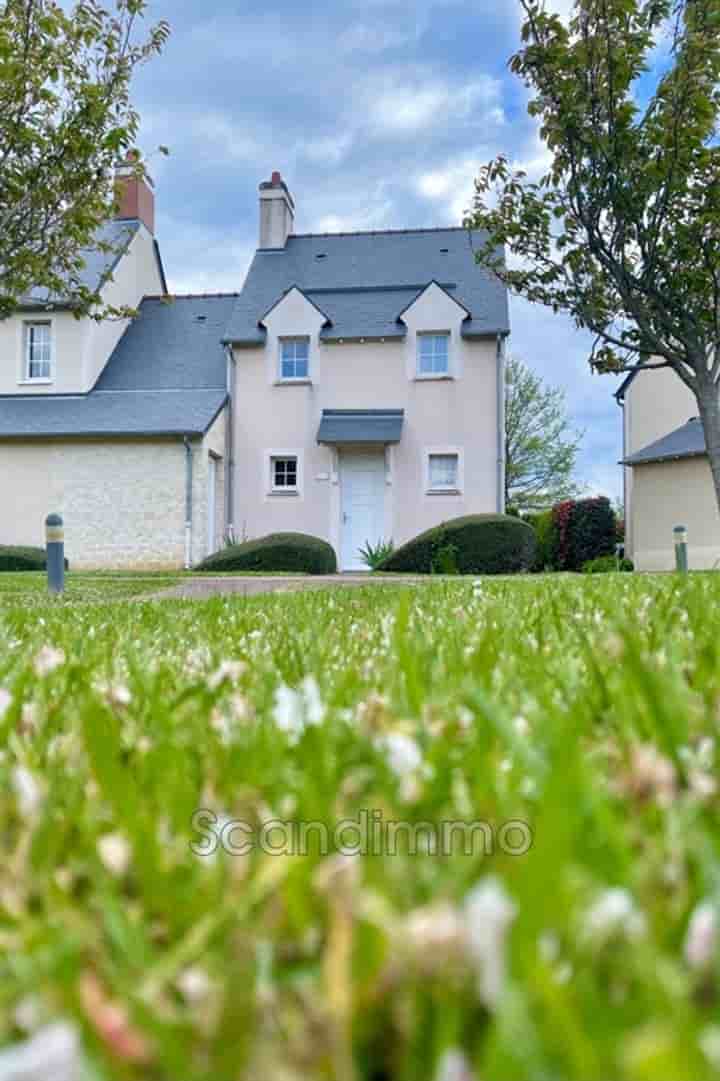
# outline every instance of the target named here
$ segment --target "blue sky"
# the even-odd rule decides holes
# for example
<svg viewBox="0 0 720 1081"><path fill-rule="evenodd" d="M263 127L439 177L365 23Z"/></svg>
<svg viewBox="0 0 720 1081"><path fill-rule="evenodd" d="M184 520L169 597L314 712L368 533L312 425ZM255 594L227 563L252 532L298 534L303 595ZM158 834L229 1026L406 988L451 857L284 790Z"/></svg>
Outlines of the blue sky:
<svg viewBox="0 0 720 1081"><path fill-rule="evenodd" d="M168 18L174 31L162 57L153 60L137 77L134 98L143 118L140 144L146 152L167 143L172 156L151 159L157 187L158 234L173 291L239 290L257 240L257 184L279 168L295 196L297 232L456 225L470 202L473 178L481 164L502 152L537 176L546 161L534 122L527 115L525 90L507 70L507 60L519 45L519 4L514 0L321 0L309 5L286 0L235 1L151 0L149 18ZM516 299L512 303L512 350L551 383L565 388L573 423L585 432L577 479L592 493L620 494L621 415L612 395L618 380L589 374L587 336L576 331L569 319ZM558 11L569 8L569 0L551 0Z"/></svg>

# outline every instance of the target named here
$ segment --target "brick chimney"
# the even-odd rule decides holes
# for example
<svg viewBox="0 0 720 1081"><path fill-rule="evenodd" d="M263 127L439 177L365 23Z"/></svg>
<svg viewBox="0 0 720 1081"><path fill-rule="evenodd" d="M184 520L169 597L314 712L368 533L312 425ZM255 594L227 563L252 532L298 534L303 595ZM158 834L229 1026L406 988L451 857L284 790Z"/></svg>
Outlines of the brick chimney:
<svg viewBox="0 0 720 1081"><path fill-rule="evenodd" d="M155 224L155 198L153 182L149 175L137 176L136 166L140 156L138 151L129 150L123 162L118 163L115 174L118 206L115 215L116 220L135 219L142 221L152 235L154 234Z"/></svg>
<svg viewBox="0 0 720 1081"><path fill-rule="evenodd" d="M270 180L260 184L260 217L259 248L264 249L281 249L285 247L288 236L293 233L294 223L294 201L279 171L274 171Z"/></svg>

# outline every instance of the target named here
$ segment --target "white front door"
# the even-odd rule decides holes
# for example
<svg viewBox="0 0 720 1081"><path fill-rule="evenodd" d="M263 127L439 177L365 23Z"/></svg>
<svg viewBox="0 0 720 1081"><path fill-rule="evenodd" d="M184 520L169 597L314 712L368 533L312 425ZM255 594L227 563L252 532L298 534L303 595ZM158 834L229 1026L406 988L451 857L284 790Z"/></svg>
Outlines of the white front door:
<svg viewBox="0 0 720 1081"><path fill-rule="evenodd" d="M217 482L217 460L214 456L209 456L208 463L208 499L207 508L208 520L207 524L208 528L208 555L214 554L217 546L216 539Z"/></svg>
<svg viewBox="0 0 720 1081"><path fill-rule="evenodd" d="M341 504L341 560L342 570L369 570L360 555L360 550L368 542L375 544L384 537L385 467L384 451L371 452L342 452L340 464Z"/></svg>

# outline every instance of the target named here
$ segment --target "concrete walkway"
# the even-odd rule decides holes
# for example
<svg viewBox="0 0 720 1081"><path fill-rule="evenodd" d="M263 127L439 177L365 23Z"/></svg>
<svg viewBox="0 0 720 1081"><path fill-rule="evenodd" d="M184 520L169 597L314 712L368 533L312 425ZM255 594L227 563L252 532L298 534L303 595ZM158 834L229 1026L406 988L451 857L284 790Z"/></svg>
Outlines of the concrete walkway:
<svg viewBox="0 0 720 1081"><path fill-rule="evenodd" d="M201 600L216 596L240 595L245 596L273 593L287 593L328 588L407 584L423 580L415 577L377 577L367 574L338 574L336 575L283 577L279 576L248 576L216 577L207 576L190 579L174 587L153 595L152 599L188 599Z"/></svg>

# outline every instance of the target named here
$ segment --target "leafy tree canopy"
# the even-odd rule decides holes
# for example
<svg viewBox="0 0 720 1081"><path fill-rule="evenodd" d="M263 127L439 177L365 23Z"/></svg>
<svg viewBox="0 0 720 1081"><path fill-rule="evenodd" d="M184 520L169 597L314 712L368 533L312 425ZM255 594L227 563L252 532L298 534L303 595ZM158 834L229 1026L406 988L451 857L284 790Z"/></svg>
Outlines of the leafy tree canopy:
<svg viewBox="0 0 720 1081"><path fill-rule="evenodd" d="M115 200L114 167L133 145L140 119L130 100L131 78L136 67L161 50L169 34L168 24L160 21L139 41L138 28L147 6L145 0L117 0L111 13L94 0L79 0L68 10L52 0L0 0L0 318L9 315L33 286L47 289L51 295L71 299L77 313L100 312L100 297L82 282L83 251L93 247L98 227L112 215ZM135 165L139 173L144 169L138 158Z"/></svg>

